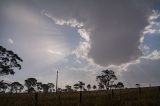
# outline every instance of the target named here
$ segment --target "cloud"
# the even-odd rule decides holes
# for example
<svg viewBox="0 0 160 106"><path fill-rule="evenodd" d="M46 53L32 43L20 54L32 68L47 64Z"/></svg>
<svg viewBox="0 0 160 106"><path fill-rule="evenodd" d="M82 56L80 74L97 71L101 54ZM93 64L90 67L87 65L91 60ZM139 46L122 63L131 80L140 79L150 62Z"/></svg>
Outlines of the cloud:
<svg viewBox="0 0 160 106"><path fill-rule="evenodd" d="M146 26L143 32L144 35L158 33L160 33L160 29L159 26L160 28L160 23L156 21L160 18L160 14L158 10L152 10L152 14L150 15L148 19L149 25Z"/></svg>
<svg viewBox="0 0 160 106"><path fill-rule="evenodd" d="M131 87L135 87L135 84L138 83L142 84L143 85L144 83L147 84L148 87L150 83L152 85L156 86L154 85L158 85L160 84L159 80L160 80L159 76L160 74L159 68L160 60L155 60L145 59L141 59L141 62L139 64L135 64L131 65L128 67L128 71L125 71L121 73L121 77L125 83L127 87L128 86Z"/></svg>
<svg viewBox="0 0 160 106"><path fill-rule="evenodd" d="M33 4L28 5L28 3L21 1L22 2L12 1L10 2L5 2L2 10L3 12L3 16L5 19L1 25L2 25L3 29L0 29L3 33L0 35L0 39L5 42L0 43L5 46L8 50L12 50L21 57L24 61L22 64L22 70L18 71L19 70L15 70L16 73L14 77L10 77L18 80L23 80L28 77L35 77L39 76L44 78L43 79L48 78L48 80L52 80L53 76L52 77L48 77L50 74L53 75L52 70L56 71L55 68L58 64L67 62L67 61L66 57L70 55L71 54L73 49L77 46L75 42L81 38L74 35L78 34L79 33L73 33L72 28L60 27L48 18L42 14L40 10ZM13 39L15 40L14 45L9 45L8 42L12 43ZM7 38L7 43L6 41Z"/></svg>
<svg viewBox="0 0 160 106"><path fill-rule="evenodd" d="M157 16L159 17L157 11L153 11L148 3L138 1L125 0L121 1L113 0L100 0L88 1L77 0L79 1L71 0L56 0L52 1L48 0L33 0L33 2L28 1L14 2L10 2L1 9L3 12L4 22L0 25L4 25L3 33L1 38L4 39L12 38L16 40L13 45L14 49L10 46L10 48L20 55L24 59L22 71L18 72L12 79L23 80L28 77L34 77L43 82L53 82L56 78L56 68L60 66L60 85L65 86L66 83L72 84L80 79L88 83L95 83L96 76L104 69L108 68L114 70L119 77L123 76L122 81L129 83L134 78L141 79L141 78L145 72L149 74L149 65L154 72L159 74L154 64L159 62L159 49L152 50L151 46L145 44L146 34L152 34L158 32L159 23L152 21L154 20L158 20ZM6 36L11 33L15 34L12 36ZM150 76L154 79L154 73ZM147 67L143 71L143 67ZM148 76L143 79L146 79Z"/></svg>
<svg viewBox="0 0 160 106"><path fill-rule="evenodd" d="M80 46L75 50L71 53L76 54L77 57L80 58L78 57L86 58L88 54L90 47L90 45L86 42L80 42Z"/></svg>
<svg viewBox="0 0 160 106"><path fill-rule="evenodd" d="M160 18L160 14L158 10L153 10L151 15L150 15L148 19L149 25L146 26L143 32L143 36L141 40L141 44L140 47L143 53L143 56L141 58L152 60L156 60L160 59L160 57L159 44L157 43L154 48L152 45L154 45L154 41L155 43L160 41L157 40L157 41L154 39L159 39L160 27L160 22L158 21ZM146 41L151 40L150 43Z"/></svg>
<svg viewBox="0 0 160 106"><path fill-rule="evenodd" d="M90 46L90 50L89 48L87 52L86 50L87 55L87 59L88 58L92 59L95 63L103 66L107 66L113 64L118 65L129 62L135 60L141 56L142 54L138 47L140 44L139 40L142 36L141 32L148 23L147 18L151 13L150 6L145 2L134 1L134 2L130 0L118 1L109 1L111 0L106 1L104 0L100 1L96 0L91 2L89 1L71 1L73 0L68 1L62 0L64 1L53 1L55 2L49 1L36 1L37 4L46 11L45 13L51 14L47 16L51 18L57 23L55 24L64 25L69 25L69 26L77 28L80 34L87 42ZM82 45L78 48L82 47Z"/></svg>
<svg viewBox="0 0 160 106"><path fill-rule="evenodd" d="M145 56L142 56L142 58L153 60L157 60L160 59L160 51L156 50L155 50L149 54Z"/></svg>
<svg viewBox="0 0 160 106"><path fill-rule="evenodd" d="M130 4L129 2L125 2L125 3L122 2L115 6L116 5L109 6L108 11L107 9L105 14L101 13L98 15L102 17L97 19L96 20L96 30L94 30L91 34L91 41L92 43L91 48L89 53L89 57L94 59L95 63L105 66L112 65L110 64L119 65L133 61L139 58L142 54L140 49L138 48L140 44L139 39L140 39L142 35L141 33L145 26L148 24L147 19L148 12L143 12L139 11L143 8L138 7L137 8L135 4Z"/></svg>
<svg viewBox="0 0 160 106"><path fill-rule="evenodd" d="M79 45L76 49L72 51L72 54L74 54L79 58L85 58L87 60L91 60L86 56L88 56L88 52L89 52L91 46L89 45L91 45L90 42L90 32L88 31L84 28L84 24L82 22L78 22L77 20L72 18L68 20L62 19L58 19L48 13L44 11L43 10L43 14L54 21L55 23L56 24L62 26L67 25L67 26L75 28L83 40L81 41L80 41Z"/></svg>
<svg viewBox="0 0 160 106"><path fill-rule="evenodd" d="M12 44L15 42L10 38L9 37L8 41L11 45Z"/></svg>
<svg viewBox="0 0 160 106"><path fill-rule="evenodd" d="M62 55L62 52L58 51L56 51L49 49L48 52L55 55Z"/></svg>
<svg viewBox="0 0 160 106"><path fill-rule="evenodd" d="M152 14L149 16L148 20L149 24L147 25L142 33L143 33L142 39L140 41L141 43L139 47L143 54L140 58L135 61L128 63L123 64L119 66L116 66L112 65L108 68L112 68L114 70L118 70L117 72L119 79L123 80L126 85L127 86L131 87L135 87L135 84L138 83L142 84L142 86L157 85L159 85L159 74L160 76L159 70L160 66L159 65L160 59L160 55L159 39L159 28L160 30L159 22L160 16L158 11L153 10Z"/></svg>

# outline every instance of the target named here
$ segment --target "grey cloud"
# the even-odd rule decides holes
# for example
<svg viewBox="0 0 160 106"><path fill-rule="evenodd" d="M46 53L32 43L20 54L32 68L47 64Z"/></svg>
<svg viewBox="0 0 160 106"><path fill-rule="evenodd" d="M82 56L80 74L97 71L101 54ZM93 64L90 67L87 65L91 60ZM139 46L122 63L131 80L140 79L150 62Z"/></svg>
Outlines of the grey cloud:
<svg viewBox="0 0 160 106"><path fill-rule="evenodd" d="M160 73L159 68L160 60L151 60L143 59L140 64L136 64L132 65L129 66L128 71L123 72L122 75L123 80L127 83L125 84L128 84L128 86L133 87L134 87L136 83L144 84L144 83L149 85L150 84L155 85L159 85L160 83L159 84L160 78Z"/></svg>
<svg viewBox="0 0 160 106"><path fill-rule="evenodd" d="M147 17L148 13L147 9L142 8L138 6L137 8L136 4L132 4L130 1L122 2L119 1L119 3L110 3L103 6L103 4L101 10L98 12L97 17L94 22L95 26L95 30L93 30L91 38L92 43L90 52L89 53L89 57L93 58L95 62L101 65L108 65L112 64L119 65L123 63L129 62L136 59L141 55L141 51L138 48L138 47L140 43L139 41L140 37L140 33L147 24ZM105 9L105 12L101 12L104 11Z"/></svg>
<svg viewBox="0 0 160 106"><path fill-rule="evenodd" d="M59 0L51 1L34 1L42 8L53 15L53 16L61 19L65 19L74 18L81 22L83 22L86 30L91 31L91 49L89 52L88 57L93 59L95 63L99 64L100 65L108 65L112 64L119 65L123 63L129 62L136 59L140 56L141 56L141 52L138 48L139 44L140 44L139 40L141 36L140 37L140 33L148 23L147 21L147 17L151 12L151 5L152 3L140 1L122 0L124 1L110 0L96 0L92 1L88 0L87 1L73 0L65 1L67 0L57 1Z"/></svg>

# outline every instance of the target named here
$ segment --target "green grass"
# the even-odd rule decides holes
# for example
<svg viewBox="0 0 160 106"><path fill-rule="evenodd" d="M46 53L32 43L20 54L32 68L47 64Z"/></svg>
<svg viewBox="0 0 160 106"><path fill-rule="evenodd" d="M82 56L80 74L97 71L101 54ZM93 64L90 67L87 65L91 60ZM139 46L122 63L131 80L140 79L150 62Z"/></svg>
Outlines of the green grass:
<svg viewBox="0 0 160 106"><path fill-rule="evenodd" d="M82 101L80 104L80 93L78 92L69 92L53 93L46 93L48 94L43 93L39 93L38 96L38 105L36 106L160 106L160 88L158 87L152 87L148 88L141 88L141 93L138 88L136 90L135 88L129 89L117 90L113 90L114 94L113 95L111 90L107 91L98 91L82 92ZM0 106L35 106L35 94L0 94Z"/></svg>

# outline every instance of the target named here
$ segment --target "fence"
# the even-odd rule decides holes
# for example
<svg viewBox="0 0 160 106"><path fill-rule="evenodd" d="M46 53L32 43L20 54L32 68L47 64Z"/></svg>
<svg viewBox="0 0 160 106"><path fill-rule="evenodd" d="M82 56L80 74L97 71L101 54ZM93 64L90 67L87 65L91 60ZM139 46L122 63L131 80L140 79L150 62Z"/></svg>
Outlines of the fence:
<svg viewBox="0 0 160 106"><path fill-rule="evenodd" d="M151 102L154 101L152 104L156 106L156 104L153 104L157 102L157 106L159 106L160 100L160 87L155 87L157 88L149 88L129 89L124 89L120 90L120 89L115 90L103 91L98 91L78 92L69 92L49 93L45 93L25 94L11 94L13 95L6 94L0 95L0 106L102 106L106 105L111 106L125 106L127 104L131 104L133 103L135 105L140 103L143 104L143 103L146 104Z"/></svg>

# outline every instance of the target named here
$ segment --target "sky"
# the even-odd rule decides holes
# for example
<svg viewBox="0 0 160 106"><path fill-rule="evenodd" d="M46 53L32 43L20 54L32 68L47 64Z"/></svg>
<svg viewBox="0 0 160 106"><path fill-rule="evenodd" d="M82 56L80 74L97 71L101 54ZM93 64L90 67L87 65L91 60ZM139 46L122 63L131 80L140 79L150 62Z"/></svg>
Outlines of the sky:
<svg viewBox="0 0 160 106"><path fill-rule="evenodd" d="M15 75L0 76L0 78L9 81L18 81L24 84L24 80L28 78L33 77L44 83L50 82L55 83L56 75L56 71L59 70L59 87L63 87L66 85L72 85L79 81L83 81L87 84L97 84L96 80L96 76L100 74L102 70L109 69L115 71L119 81L122 81L126 87L135 87L135 83L139 83L143 86L148 86L150 85L155 86L160 84L160 17L160 0L120 0L122 1L114 0L0 0L0 44L7 49L15 52L23 59L22 68L21 70L15 70Z"/></svg>

